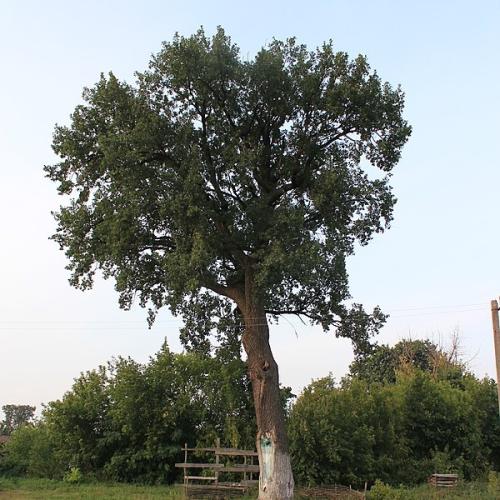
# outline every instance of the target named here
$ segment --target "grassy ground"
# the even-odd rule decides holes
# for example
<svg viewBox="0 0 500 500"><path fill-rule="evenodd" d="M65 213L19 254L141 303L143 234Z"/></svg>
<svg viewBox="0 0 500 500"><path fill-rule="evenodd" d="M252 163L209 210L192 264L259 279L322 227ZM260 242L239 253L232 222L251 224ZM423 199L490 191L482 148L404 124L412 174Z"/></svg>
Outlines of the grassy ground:
<svg viewBox="0 0 500 500"><path fill-rule="evenodd" d="M86 484L68 484L63 482L40 479L0 478L0 500L11 499L15 500L28 499L79 499L83 500L106 499L138 499L145 500L162 498L167 500L182 499L182 488L177 486L143 486L123 484L108 484L104 483ZM465 500L500 500L500 491L495 491L486 483L466 483L453 490L443 490L424 485L414 488L388 488L373 495L368 493L368 500ZM241 500L247 500L254 499L256 495L238 498ZM306 498L301 495L299 490L296 495L297 499Z"/></svg>
<svg viewBox="0 0 500 500"><path fill-rule="evenodd" d="M153 499L182 499L181 488L174 486L143 486L123 484L105 484L101 483L89 484L68 484L61 481L56 481L40 479L34 479L0 478L0 499L41 499L70 499L93 500L98 498L107 499L142 499L146 500Z"/></svg>
<svg viewBox="0 0 500 500"><path fill-rule="evenodd" d="M447 500L500 500L500 491L496 490L496 485L494 486L485 482L472 482L470 483L460 483L458 487L449 489L432 487L427 484L411 488L389 488L385 491L377 491L369 492L367 496L367 500L438 500L442 499Z"/></svg>

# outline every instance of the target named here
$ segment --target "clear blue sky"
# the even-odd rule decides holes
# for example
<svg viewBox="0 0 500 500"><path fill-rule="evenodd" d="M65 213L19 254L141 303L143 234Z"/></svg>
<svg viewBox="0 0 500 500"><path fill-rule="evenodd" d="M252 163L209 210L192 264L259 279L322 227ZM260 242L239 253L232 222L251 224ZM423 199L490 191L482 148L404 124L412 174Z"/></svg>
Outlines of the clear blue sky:
<svg viewBox="0 0 500 500"><path fill-rule="evenodd" d="M50 213L60 204L54 188L42 175L42 165L55 162L50 146L54 123L67 123L69 114L80 101L82 87L94 84L101 72L112 70L119 78L132 80L134 71L144 69L151 55L176 32L189 36L202 24L210 34L221 24L240 46L243 57L250 57L270 39L294 36L312 48L331 38L338 50L365 55L384 80L401 84L407 95L406 117L415 129L392 180L398 200L392 229L358 252L349 262L353 298L370 306L377 304L392 315L379 340L391 344L406 336L446 341L452 330L460 329L465 357L478 375L494 374L489 302L500 290L497 256L500 246L497 209L500 174L498 157L500 102L499 95L500 3L496 1L288 1L54 1L0 1L0 152L0 346L0 403L41 403L60 397L80 371L95 367L116 355L128 355L143 362L159 348L165 336L173 349L180 350L177 333L179 323L165 311L152 331L146 329L144 312L138 306L130 312L119 311L112 283L99 281L92 292L82 293L68 287L64 256L48 238L55 228ZM311 380L331 372L339 379L345 372L352 356L349 343L292 320L272 329L272 342L283 382L298 391Z"/></svg>

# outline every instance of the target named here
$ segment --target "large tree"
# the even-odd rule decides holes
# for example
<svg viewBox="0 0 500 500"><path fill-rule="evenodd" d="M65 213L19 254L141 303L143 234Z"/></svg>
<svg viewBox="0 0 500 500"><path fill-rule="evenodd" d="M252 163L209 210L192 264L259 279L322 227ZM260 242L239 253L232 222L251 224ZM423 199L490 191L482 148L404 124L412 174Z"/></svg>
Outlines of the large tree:
<svg viewBox="0 0 500 500"><path fill-rule="evenodd" d="M120 81L112 74L102 77L93 88L84 90L84 103L75 109L69 126L57 126L52 147L62 161L45 169L49 178L58 183L58 191L69 200L55 215L59 225L54 237L69 259L72 285L84 289L91 287L96 270L115 279L121 307L129 308L135 296L150 309L150 320L161 306L168 305L174 314L183 314L189 328L183 333L190 342L199 342L214 328L223 329L234 316L239 317L252 385L258 431L256 443L260 461L260 499L287 499L293 495L293 482L279 392L278 368L270 349L268 319L294 313L363 345L384 319L378 308L370 316L359 306L345 307L349 294L345 262L357 243L364 244L390 222L395 201L388 180L411 130L402 117L403 92L381 81L362 55L351 61L344 52L334 52L331 42L311 52L293 40L273 41L250 60L240 58L239 49L220 28L211 39L201 30L189 38L176 36L151 60L148 71L138 74L135 86ZM370 177L361 167L374 165Z"/></svg>

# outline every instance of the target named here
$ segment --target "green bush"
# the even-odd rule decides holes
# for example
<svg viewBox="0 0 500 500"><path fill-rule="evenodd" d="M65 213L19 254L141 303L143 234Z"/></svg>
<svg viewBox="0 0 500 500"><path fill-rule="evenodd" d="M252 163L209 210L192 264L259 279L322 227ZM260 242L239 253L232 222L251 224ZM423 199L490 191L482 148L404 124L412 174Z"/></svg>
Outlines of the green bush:
<svg viewBox="0 0 500 500"><path fill-rule="evenodd" d="M304 390L291 410L288 424L294 474L298 484L309 485L338 483L361 488L367 480L371 484L377 479L392 485L413 485L422 483L434 472L444 473L453 472L468 480L480 479L498 463L500 426L498 420L496 403L493 397L495 387L490 380L479 380L468 374L463 374L460 384L455 380L441 379L419 369L415 369L399 374L394 383L380 384L352 378L337 384L329 377L314 382Z"/></svg>
<svg viewBox="0 0 500 500"><path fill-rule="evenodd" d="M174 354L165 346L146 364L139 364L130 359L118 359L104 367L81 375L61 400L50 403L44 410L41 421L34 425L24 425L13 432L0 457L0 474L61 479L71 483L86 479L148 483L169 483L180 477L174 463L183 459L179 448L186 442L193 446L211 446L218 437L225 446L254 448L255 430L251 393L245 365L236 354L212 355L193 352ZM371 382L365 377L348 377L339 384L329 377L318 380L307 386L288 413L289 441L295 479L298 485L344 484L362 489L365 483L375 484L375 493L386 486L412 485L424 482L431 473L455 472L466 480L482 478L485 492L488 469L498 470L500 458L500 429L495 383L490 380L478 380L469 374L448 369L435 373L423 370L425 363L419 361L419 365L395 372L389 382ZM498 478L490 472L489 489L497 494ZM283 406L290 398L290 391L283 391Z"/></svg>
<svg viewBox="0 0 500 500"><path fill-rule="evenodd" d="M59 459L59 454L57 449L55 436L50 431L47 425L43 423L39 423L35 425L29 425L23 426L13 432L9 441L5 444L0 464L0 472L9 475L25 475L33 477L62 478L62 465Z"/></svg>
<svg viewBox="0 0 500 500"><path fill-rule="evenodd" d="M64 475L63 480L65 482L71 484L78 484L82 482L83 482L83 475L78 467L71 467L69 471Z"/></svg>
<svg viewBox="0 0 500 500"><path fill-rule="evenodd" d="M372 487L369 492L367 496L369 500L402 500L404 497L402 492L388 485L377 479Z"/></svg>
<svg viewBox="0 0 500 500"><path fill-rule="evenodd" d="M252 400L245 364L240 359L225 353L223 358L196 353L174 354L165 346L146 364L139 364L130 359L118 358L104 367L82 374L62 399L47 404L40 423L35 426L25 426L15 431L0 462L0 471L6 474L74 480L79 479L78 473L87 478L146 483L171 483L180 475L174 464L181 459L181 447L186 442L192 445L212 445L217 437L226 446L254 447L255 431ZM67 474L68 464L73 468Z"/></svg>
<svg viewBox="0 0 500 500"><path fill-rule="evenodd" d="M498 498L500 495L500 482L499 473L495 471L489 471L488 477L488 481L487 490L489 494Z"/></svg>

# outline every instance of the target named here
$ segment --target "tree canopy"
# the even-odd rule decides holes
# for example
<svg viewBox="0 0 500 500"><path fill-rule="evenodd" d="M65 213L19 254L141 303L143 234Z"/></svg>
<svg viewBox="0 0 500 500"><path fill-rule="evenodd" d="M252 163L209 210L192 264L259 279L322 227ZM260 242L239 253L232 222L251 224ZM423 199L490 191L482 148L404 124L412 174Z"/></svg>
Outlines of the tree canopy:
<svg viewBox="0 0 500 500"><path fill-rule="evenodd" d="M9 435L14 431L24 425L32 423L34 419L34 415L36 407L29 405L6 404L1 407L4 414L4 419L0 423L0 435Z"/></svg>
<svg viewBox="0 0 500 500"><path fill-rule="evenodd" d="M368 351L358 353L350 368L350 376L356 377L369 382L394 383L399 373L417 368L436 377L444 378L450 380L460 381L466 371L466 364L459 359L460 344L458 334L454 333L451 339L451 346L446 349L437 345L429 340L419 340L403 339L391 347L387 345L370 345Z"/></svg>
<svg viewBox="0 0 500 500"><path fill-rule="evenodd" d="M129 307L134 297L156 309L166 304L188 319L195 314L199 332L212 328L211 318L228 315L227 297L234 298L234 287L245 287L245 269L252 265L257 291L269 314L298 313L325 327L347 325L338 332L351 336L376 326L383 316L379 313L370 320L358 307L349 314L342 302L349 297L345 258L353 252L355 241L364 244L391 221L394 200L389 183L390 173L411 130L402 116L404 92L381 81L362 55L351 61L345 52L334 52L331 41L312 52L292 39L283 42L274 40L251 60L242 60L237 47L221 28L210 40L202 30L188 38L177 36L152 58L148 70L138 74L135 86L120 81L111 73L83 93L84 101L71 116L71 126L57 126L52 147L63 161L45 168L48 176L58 183L59 193L71 196L71 201L56 214L58 229L54 238L68 254L73 286L89 288L97 270L115 279L122 307ZM366 161L380 169L382 176L370 177L361 167Z"/></svg>

